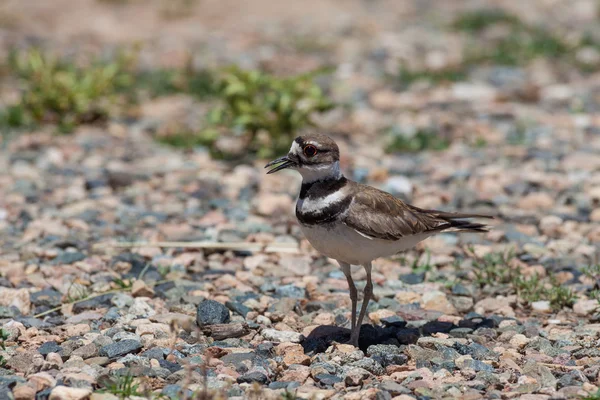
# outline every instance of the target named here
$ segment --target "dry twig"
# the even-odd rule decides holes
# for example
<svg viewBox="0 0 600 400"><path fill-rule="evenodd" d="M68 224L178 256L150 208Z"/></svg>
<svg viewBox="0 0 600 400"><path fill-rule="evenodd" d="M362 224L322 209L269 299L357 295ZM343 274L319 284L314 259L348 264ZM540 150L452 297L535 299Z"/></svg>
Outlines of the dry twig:
<svg viewBox="0 0 600 400"><path fill-rule="evenodd" d="M174 248L208 249L223 250L246 251L255 252L278 253L299 253L299 247L297 244L287 243L279 243L275 242L266 244L245 242L235 242L229 243L204 241L202 242L126 242L98 243L93 246L93 249L98 250L113 248L126 248L149 247Z"/></svg>

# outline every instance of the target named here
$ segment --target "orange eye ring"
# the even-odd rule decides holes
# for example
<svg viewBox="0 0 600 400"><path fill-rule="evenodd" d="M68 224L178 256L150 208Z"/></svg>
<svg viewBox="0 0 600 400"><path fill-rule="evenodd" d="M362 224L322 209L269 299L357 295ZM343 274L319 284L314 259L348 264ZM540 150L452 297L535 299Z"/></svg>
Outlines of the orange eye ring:
<svg viewBox="0 0 600 400"><path fill-rule="evenodd" d="M315 156L318 152L317 148L313 145L309 144L304 147L303 150L304 155L310 158L311 157Z"/></svg>

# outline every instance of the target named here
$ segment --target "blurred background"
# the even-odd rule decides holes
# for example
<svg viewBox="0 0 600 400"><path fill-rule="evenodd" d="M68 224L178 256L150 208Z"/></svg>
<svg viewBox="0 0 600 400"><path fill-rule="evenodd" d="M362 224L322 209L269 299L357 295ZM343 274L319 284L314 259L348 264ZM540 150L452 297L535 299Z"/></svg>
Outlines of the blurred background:
<svg viewBox="0 0 600 400"><path fill-rule="evenodd" d="M466 209L499 215L498 228L486 238L472 239L487 252L496 247L517 247L523 262L543 262L559 269L597 262L600 213L600 73L600 3L592 0L464 1L307 0L302 2L205 0L55 0L51 2L4 0L0 5L0 52L1 56L0 123L2 134L1 182L4 192L0 217L6 247L50 236L77 236L93 242L114 238L126 240L301 241L292 212L300 177L283 172L266 180L262 170L265 160L285 153L294 137L314 128L332 135L341 144L343 168L351 178L380 187L423 208ZM428 246L457 246L457 239L447 236Z"/></svg>
<svg viewBox="0 0 600 400"><path fill-rule="evenodd" d="M205 146L217 158L269 157L282 152L297 133L312 126L353 139L390 152L440 151L457 143L477 149L508 143L534 145L545 134L554 137L567 128L571 138L597 126L592 116L598 104L597 73L600 60L599 3L593 0L479 1L311 1L299 3L256 0L246 2L207 0L96 0L39 2L4 0L0 6L2 70L1 121L4 132L40 130L76 134L82 125L140 131L165 144L184 149ZM570 130L566 116L590 114ZM543 112L553 117L540 122Z"/></svg>
<svg viewBox="0 0 600 400"><path fill-rule="evenodd" d="M342 168L348 177L386 190L419 207L497 215L488 234L441 234L392 259L376 260L373 279L377 301L369 305L369 317L377 324L386 316L414 322L410 336L401 328L393 338L372 339L397 346L416 342L425 323L445 334L460 325L457 339L485 327L469 354L494 354L500 334L503 347L516 332L514 359L477 363L480 372L508 370L503 379L458 382L451 393L458 398L487 398L489 390L503 387L496 397L535 392L543 386L517 378L516 371L539 371L528 363L541 360L549 367L535 376L553 397L558 387L597 389L598 361L594 336L600 320L600 2L596 0L0 0L0 321L16 342L0 352L1 375L27 371L34 361L16 348L48 341L47 333L60 326L61 338L128 329L133 336L132 320L163 314L134 346L117 355L169 344L171 312L194 321L214 320L196 307L207 297L222 303L215 321L228 323L230 315L244 337L230 346L250 348L266 340L299 342L315 325L348 325L349 303L346 280L334 261L323 258L303 239L293 212L301 178L291 170L266 176L265 162L286 153L294 137L313 128L331 135L341 146ZM177 338L180 352L160 371L182 369L184 356L194 362L204 350L192 349L193 342L208 343L207 336L184 333ZM245 358L238 370L211 366L207 381L210 388L224 388L223 376L233 385L228 394L239 397L243 388L235 381L249 369ZM200 241L207 246L113 247L112 242ZM260 374L241 379L243 381L302 380L260 363ZM409 387L425 399L449 396L438 382ZM429 348L421 353L403 351L401 363L431 367ZM102 384L94 377L61 378L67 385L97 389ZM97 342L102 354L111 354L112 338ZM155 374L149 389L163 390L163 375ZM14 320L29 328L18 340ZM343 378L321 382L330 392ZM117 369L96 367L99 373L116 376ZM543 344L523 348L531 336ZM469 363L464 381L476 379ZM296 344L305 370L310 362ZM527 329L511 318L529 319ZM168 382L179 382L183 377L171 374ZM449 349L452 372L456 351ZM364 280L364 272L357 270L355 280Z"/></svg>

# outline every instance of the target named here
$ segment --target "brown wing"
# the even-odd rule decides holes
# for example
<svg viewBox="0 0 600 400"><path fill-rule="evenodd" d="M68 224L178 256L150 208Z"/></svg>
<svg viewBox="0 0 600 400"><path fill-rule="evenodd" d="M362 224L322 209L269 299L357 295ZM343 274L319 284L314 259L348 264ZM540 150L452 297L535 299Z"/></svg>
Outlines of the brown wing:
<svg viewBox="0 0 600 400"><path fill-rule="evenodd" d="M343 218L343 222L361 234L368 237L389 240L397 240L403 237L423 233L440 231L452 228L464 231L476 231L483 232L487 231L485 225L462 220L462 219L476 217L493 218L489 216L470 214L450 213L433 210L424 210L407 204L388 193L365 185L357 185L354 198Z"/></svg>

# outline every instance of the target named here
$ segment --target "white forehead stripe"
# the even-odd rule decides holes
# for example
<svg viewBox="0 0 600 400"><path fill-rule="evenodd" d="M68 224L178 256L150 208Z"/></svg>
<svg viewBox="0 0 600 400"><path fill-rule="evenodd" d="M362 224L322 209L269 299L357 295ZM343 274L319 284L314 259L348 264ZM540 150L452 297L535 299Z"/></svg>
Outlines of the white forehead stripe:
<svg viewBox="0 0 600 400"><path fill-rule="evenodd" d="M292 145L289 152L292 153L297 154L301 154L302 152L302 151L299 144L295 141L292 144Z"/></svg>

